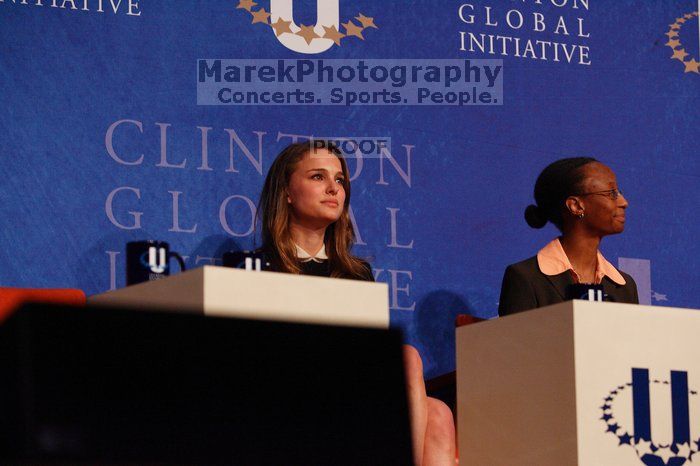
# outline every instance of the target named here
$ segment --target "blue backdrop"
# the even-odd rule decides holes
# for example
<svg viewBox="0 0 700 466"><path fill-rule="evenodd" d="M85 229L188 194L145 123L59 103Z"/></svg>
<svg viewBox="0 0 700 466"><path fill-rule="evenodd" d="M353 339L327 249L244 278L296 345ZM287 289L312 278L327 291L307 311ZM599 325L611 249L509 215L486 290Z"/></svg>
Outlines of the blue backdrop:
<svg viewBox="0 0 700 466"><path fill-rule="evenodd" d="M461 312L488 318L496 315L502 273L506 265L530 256L557 234L551 226L537 231L527 228L522 215L539 170L558 157L595 156L612 167L630 204L626 232L602 242L603 253L638 279L642 301L677 307L700 307L699 225L695 206L700 199L698 136L700 86L697 1L541 0L402 1L340 0L340 22L362 28L359 13L376 24L317 55L297 54L280 42L266 21L252 23L262 8L270 12L269 0L238 8L238 0L176 1L134 0L0 0L0 93L3 109L0 113L0 286L79 287L91 295L124 285L124 248L127 241L146 238L166 240L194 267L218 260L224 250L253 247L252 217L264 176L276 154L295 138L314 136L367 136L391 138L391 156L349 161L354 180L352 205L360 241L354 252L371 260L379 281L389 282L392 325L404 327L408 340L422 351L428 377L454 368L454 317ZM311 58L450 59L503 58L504 103L496 106L197 106L196 64L199 58ZM512 45L516 40L556 42L559 51L585 52L587 58L553 60L552 51L502 49L499 40ZM316 1L294 1L295 23L315 24ZM493 35L497 48L482 50L472 42Z"/></svg>

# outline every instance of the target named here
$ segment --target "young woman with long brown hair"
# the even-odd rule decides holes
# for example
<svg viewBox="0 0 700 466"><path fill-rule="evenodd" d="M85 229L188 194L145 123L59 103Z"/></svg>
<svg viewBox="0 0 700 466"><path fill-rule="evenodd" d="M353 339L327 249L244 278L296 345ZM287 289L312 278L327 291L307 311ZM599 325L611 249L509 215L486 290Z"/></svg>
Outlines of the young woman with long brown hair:
<svg viewBox="0 0 700 466"><path fill-rule="evenodd" d="M350 197L351 193L347 165L340 151L331 143L324 141L312 141L292 144L284 149L273 162L265 181L258 209L262 217L262 249L273 270L288 273L374 281L371 269L368 263L352 255L351 250L355 237L349 214ZM455 465L455 429L451 410L443 402L426 396L421 359L416 349L404 344L404 356L415 465Z"/></svg>
<svg viewBox="0 0 700 466"><path fill-rule="evenodd" d="M325 140L292 144L287 147L277 156L268 173L260 199L259 211L262 215L262 247L273 269L281 272L367 280L373 280L369 265L351 254L350 250L354 242L355 237L349 214L350 186L347 165L339 150Z"/></svg>

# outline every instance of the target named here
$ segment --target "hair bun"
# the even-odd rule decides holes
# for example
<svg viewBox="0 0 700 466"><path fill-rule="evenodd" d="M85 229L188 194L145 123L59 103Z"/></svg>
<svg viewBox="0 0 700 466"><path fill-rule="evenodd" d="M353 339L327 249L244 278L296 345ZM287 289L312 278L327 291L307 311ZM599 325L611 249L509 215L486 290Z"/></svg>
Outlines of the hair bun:
<svg viewBox="0 0 700 466"><path fill-rule="evenodd" d="M525 210L524 216L527 223L530 227L537 229L543 228L546 224L548 220L542 209L535 205L531 204Z"/></svg>

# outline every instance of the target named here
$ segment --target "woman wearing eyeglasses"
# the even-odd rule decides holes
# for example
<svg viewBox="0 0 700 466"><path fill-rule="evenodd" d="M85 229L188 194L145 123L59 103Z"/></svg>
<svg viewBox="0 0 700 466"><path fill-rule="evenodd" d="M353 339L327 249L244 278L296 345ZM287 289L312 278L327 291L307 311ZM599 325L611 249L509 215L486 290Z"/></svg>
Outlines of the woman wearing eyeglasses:
<svg viewBox="0 0 700 466"><path fill-rule="evenodd" d="M558 160L545 168L536 181L534 192L536 204L528 206L525 211L525 219L531 228L543 228L549 221L561 231L561 235L542 248L536 256L507 267L503 280L499 305L499 316L507 315L565 301L568 287L573 284L591 284L602 285L607 299L615 302L638 303L637 287L631 276L617 269L604 258L599 249L602 238L608 235L621 233L624 229L626 208L629 204L618 188L615 175L610 168L592 158L578 157Z"/></svg>

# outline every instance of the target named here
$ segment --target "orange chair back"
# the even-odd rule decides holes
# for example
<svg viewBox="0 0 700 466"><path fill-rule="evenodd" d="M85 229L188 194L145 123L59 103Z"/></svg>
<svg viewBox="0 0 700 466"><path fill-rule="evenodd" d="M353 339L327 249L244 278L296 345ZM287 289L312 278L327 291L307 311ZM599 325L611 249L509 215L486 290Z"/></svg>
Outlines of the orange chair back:
<svg viewBox="0 0 700 466"><path fill-rule="evenodd" d="M455 327L459 327L487 320L482 318L477 317L467 314L459 314L456 316Z"/></svg>
<svg viewBox="0 0 700 466"><path fill-rule="evenodd" d="M19 288L5 287L0 287L0 323L22 304L26 302L38 302L77 305L85 305L86 299L85 293L82 290L69 288L61 289Z"/></svg>

